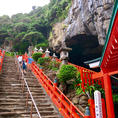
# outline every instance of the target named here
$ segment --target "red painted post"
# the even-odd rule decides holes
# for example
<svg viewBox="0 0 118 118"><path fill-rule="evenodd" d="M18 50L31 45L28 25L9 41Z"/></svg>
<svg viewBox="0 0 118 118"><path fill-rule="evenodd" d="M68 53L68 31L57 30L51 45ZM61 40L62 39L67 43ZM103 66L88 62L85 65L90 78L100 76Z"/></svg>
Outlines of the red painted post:
<svg viewBox="0 0 118 118"><path fill-rule="evenodd" d="M88 102L90 106L90 114L91 118L95 118L95 108L94 99L89 99Z"/></svg>
<svg viewBox="0 0 118 118"><path fill-rule="evenodd" d="M73 118L73 112L75 112L75 109L72 104L70 104L71 114L70 113L70 118Z"/></svg>
<svg viewBox="0 0 118 118"><path fill-rule="evenodd" d="M102 100L102 106L103 118L106 118L106 109L105 105L105 101L102 97L101 102Z"/></svg>
<svg viewBox="0 0 118 118"><path fill-rule="evenodd" d="M94 79L92 79L92 85L94 85ZM92 76L93 73L91 73L91 76ZM91 78L92 78L93 77L91 77Z"/></svg>
<svg viewBox="0 0 118 118"><path fill-rule="evenodd" d="M59 110L61 113L63 108L64 109L63 103L61 101L64 101L64 97L61 93L61 97L60 106Z"/></svg>
<svg viewBox="0 0 118 118"><path fill-rule="evenodd" d="M87 86L87 85L88 73L86 72L84 72L84 78L85 82L84 80L84 85Z"/></svg>
<svg viewBox="0 0 118 118"><path fill-rule="evenodd" d="M81 68L80 72L82 83L81 84L83 91L85 91L84 84L83 74L83 70Z"/></svg>
<svg viewBox="0 0 118 118"><path fill-rule="evenodd" d="M90 75L91 73L89 71L88 76L89 82L88 80L90 86L91 84L91 79Z"/></svg>
<svg viewBox="0 0 118 118"><path fill-rule="evenodd" d="M101 84L103 89L104 89L104 85L103 76L101 79Z"/></svg>
<svg viewBox="0 0 118 118"><path fill-rule="evenodd" d="M0 49L0 56L2 52Z"/></svg>
<svg viewBox="0 0 118 118"><path fill-rule="evenodd" d="M91 116L84 116L84 118L91 118Z"/></svg>
<svg viewBox="0 0 118 118"><path fill-rule="evenodd" d="M111 83L110 78L106 73L103 77L104 81L105 97L106 101L107 115L108 117L106 118L115 118L114 109L114 107L112 95Z"/></svg>

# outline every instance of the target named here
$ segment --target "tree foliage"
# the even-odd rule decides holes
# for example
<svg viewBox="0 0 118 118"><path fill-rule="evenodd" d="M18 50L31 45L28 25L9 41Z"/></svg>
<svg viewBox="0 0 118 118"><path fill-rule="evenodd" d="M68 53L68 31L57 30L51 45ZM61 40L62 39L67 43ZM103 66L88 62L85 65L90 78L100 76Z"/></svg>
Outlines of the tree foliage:
<svg viewBox="0 0 118 118"><path fill-rule="evenodd" d="M45 42L41 43L40 43L35 46L37 47L35 48L40 49L40 47L47 48L48 47L48 43L47 42L43 43Z"/></svg>
<svg viewBox="0 0 118 118"><path fill-rule="evenodd" d="M64 20L66 17L71 4L71 0L51 0L49 4L44 6L45 7L37 7L33 6L32 9L32 11L30 13L26 14L19 13L14 15L10 18L10 17L6 15L0 16L0 45L4 45L2 44L7 40L9 43L12 39L13 48L12 50L21 52L25 52L30 44L34 46L38 44L38 45L44 43L46 46L47 44L47 40L49 36L49 34L52 29L52 25L57 22L60 21Z"/></svg>
<svg viewBox="0 0 118 118"><path fill-rule="evenodd" d="M66 83L67 80L73 79L77 78L77 71L76 67L75 67L71 65L62 65L62 67L60 69L58 75L57 73L57 77L58 77L60 82Z"/></svg>
<svg viewBox="0 0 118 118"><path fill-rule="evenodd" d="M42 34L41 32L30 32L26 34L25 34L23 38L23 40L25 40L29 42L29 44L34 46L35 45L44 41L45 39L45 38Z"/></svg>
<svg viewBox="0 0 118 118"><path fill-rule="evenodd" d="M40 57L41 59L42 53L38 52L36 54L35 52L32 56L33 59L37 62Z"/></svg>
<svg viewBox="0 0 118 118"><path fill-rule="evenodd" d="M49 65L50 60L51 61L49 57L40 57L38 60L38 64L43 65L45 65L47 62Z"/></svg>

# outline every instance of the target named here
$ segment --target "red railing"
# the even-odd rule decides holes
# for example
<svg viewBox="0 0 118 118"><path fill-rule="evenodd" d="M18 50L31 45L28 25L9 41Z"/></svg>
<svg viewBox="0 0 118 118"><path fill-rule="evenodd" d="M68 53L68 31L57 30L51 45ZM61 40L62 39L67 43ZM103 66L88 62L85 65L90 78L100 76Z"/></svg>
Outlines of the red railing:
<svg viewBox="0 0 118 118"><path fill-rule="evenodd" d="M0 70L1 72L3 61L5 53L5 51L0 50Z"/></svg>
<svg viewBox="0 0 118 118"><path fill-rule="evenodd" d="M26 52L23 56L23 58L27 63L28 61L28 56Z"/></svg>
<svg viewBox="0 0 118 118"><path fill-rule="evenodd" d="M92 74L97 74L97 72L90 70L80 66L70 63L67 63L71 65L72 65L77 68L77 69L80 73L82 82L81 85L84 92L86 87L88 83L88 85L94 85L95 83L99 84L102 88L104 87L103 80L102 78L97 80L96 78L96 80L92 79ZM56 60L57 62L61 62L57 57Z"/></svg>
<svg viewBox="0 0 118 118"><path fill-rule="evenodd" d="M36 77L42 85L47 93L50 97L59 110L60 112L64 117L65 118L79 118L81 117L86 118L90 118L89 116L85 116L78 108L74 106L72 102L61 92L49 78L43 73L41 69L40 70L38 66L37 68L37 65L33 62L31 65L31 69Z"/></svg>

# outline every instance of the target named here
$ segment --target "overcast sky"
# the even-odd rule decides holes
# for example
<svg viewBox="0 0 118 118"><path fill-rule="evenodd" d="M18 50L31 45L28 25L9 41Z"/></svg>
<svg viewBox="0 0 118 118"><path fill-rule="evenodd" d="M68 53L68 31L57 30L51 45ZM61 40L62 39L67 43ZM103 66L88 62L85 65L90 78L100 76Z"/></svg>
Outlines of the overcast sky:
<svg viewBox="0 0 118 118"><path fill-rule="evenodd" d="M49 3L50 0L0 0L0 16L5 15L9 15L10 16L14 14L21 13L27 13L31 11L32 10L32 6L44 6L44 5Z"/></svg>

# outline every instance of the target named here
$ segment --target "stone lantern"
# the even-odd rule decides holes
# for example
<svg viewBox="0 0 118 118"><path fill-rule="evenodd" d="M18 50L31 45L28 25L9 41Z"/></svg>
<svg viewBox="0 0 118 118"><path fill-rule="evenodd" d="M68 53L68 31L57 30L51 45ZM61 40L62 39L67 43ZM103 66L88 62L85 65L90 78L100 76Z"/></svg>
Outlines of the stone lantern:
<svg viewBox="0 0 118 118"><path fill-rule="evenodd" d="M38 50L35 46L34 51L34 53L38 52Z"/></svg>
<svg viewBox="0 0 118 118"><path fill-rule="evenodd" d="M52 60L53 61L55 61L56 56L57 57L55 53L53 53Z"/></svg>
<svg viewBox="0 0 118 118"><path fill-rule="evenodd" d="M41 46L39 50L38 51L38 52L43 53L43 50Z"/></svg>
<svg viewBox="0 0 118 118"><path fill-rule="evenodd" d="M45 52L45 57L49 57L50 55L49 56L50 52L47 48Z"/></svg>
<svg viewBox="0 0 118 118"><path fill-rule="evenodd" d="M67 47L65 43L65 41L62 45L62 46L59 51L60 55L60 59L62 62L62 66L64 64L68 64L69 52L70 51L73 49Z"/></svg>
<svg viewBox="0 0 118 118"><path fill-rule="evenodd" d="M29 46L28 51L28 55L31 56L32 54L33 46Z"/></svg>

